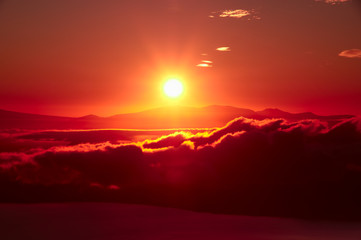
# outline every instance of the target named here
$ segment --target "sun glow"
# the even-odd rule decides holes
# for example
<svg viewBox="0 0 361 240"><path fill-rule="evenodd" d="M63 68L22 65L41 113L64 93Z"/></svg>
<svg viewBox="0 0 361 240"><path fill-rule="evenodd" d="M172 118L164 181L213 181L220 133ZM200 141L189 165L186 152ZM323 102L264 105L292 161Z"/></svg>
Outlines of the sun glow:
<svg viewBox="0 0 361 240"><path fill-rule="evenodd" d="M176 98L182 95L183 91L184 91L183 84L177 79L170 79L168 80L167 80L163 87L163 92L164 90L165 95L171 98Z"/></svg>

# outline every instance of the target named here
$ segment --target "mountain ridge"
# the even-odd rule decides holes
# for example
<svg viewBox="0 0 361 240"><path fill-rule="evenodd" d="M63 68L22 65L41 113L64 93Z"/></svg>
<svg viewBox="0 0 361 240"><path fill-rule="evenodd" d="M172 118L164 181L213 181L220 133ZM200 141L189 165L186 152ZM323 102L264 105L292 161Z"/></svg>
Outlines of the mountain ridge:
<svg viewBox="0 0 361 240"><path fill-rule="evenodd" d="M0 109L0 129L18 128L23 129L96 129L112 128L135 129L154 129L177 128L199 128L220 127L235 118L240 117L250 118L260 120L268 118L283 118L293 121L305 119L318 119L328 121L336 121L342 119L354 117L354 115L335 115L323 116L317 115L311 112L295 113L291 113L275 108L267 108L260 111L256 111L249 109L230 106L213 105L202 107L170 106L155 108L133 113L128 113L118 114L107 117L102 117L92 114L79 117L72 117L45 115L19 112L4 110Z"/></svg>

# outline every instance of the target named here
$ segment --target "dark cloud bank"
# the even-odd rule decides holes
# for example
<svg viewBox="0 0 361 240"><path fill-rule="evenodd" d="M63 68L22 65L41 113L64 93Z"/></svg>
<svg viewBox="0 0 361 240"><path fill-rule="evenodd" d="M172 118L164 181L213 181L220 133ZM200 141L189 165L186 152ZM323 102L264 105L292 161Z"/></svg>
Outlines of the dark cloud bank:
<svg viewBox="0 0 361 240"><path fill-rule="evenodd" d="M327 123L316 120L307 120L291 122L281 119L271 119L259 121L245 118L239 118L230 122L224 127L213 131L199 132L177 132L152 140L146 140L141 142L117 143L104 142L62 146L58 144L47 148L40 148L19 152L0 152L0 189L2 202L104 201L139 203L177 207L200 211L223 213L311 218L361 220L361 121L357 118L345 120L331 127Z"/></svg>

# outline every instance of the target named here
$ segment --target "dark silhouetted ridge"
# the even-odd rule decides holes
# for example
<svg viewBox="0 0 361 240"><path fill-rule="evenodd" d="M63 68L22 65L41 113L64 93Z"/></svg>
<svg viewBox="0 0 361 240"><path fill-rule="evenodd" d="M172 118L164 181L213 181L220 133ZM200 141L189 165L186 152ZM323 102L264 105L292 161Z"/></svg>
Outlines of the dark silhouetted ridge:
<svg viewBox="0 0 361 240"><path fill-rule="evenodd" d="M80 118L52 116L24 113L2 110L0 110L0 129L11 129L15 128L28 129L103 129L107 128L136 129L158 129L181 128L206 128L221 127L229 121L238 117L245 117L260 120L268 118L283 118L293 121L305 119L318 119L331 122L333 124L337 123L339 120L353 117L353 115L345 115L319 116L311 112L299 113L290 113L274 108L268 108L264 110L256 112L250 109L228 106L213 105L199 108L182 106L169 106L151 109L135 113L119 114L108 117L101 117L94 115L87 115Z"/></svg>

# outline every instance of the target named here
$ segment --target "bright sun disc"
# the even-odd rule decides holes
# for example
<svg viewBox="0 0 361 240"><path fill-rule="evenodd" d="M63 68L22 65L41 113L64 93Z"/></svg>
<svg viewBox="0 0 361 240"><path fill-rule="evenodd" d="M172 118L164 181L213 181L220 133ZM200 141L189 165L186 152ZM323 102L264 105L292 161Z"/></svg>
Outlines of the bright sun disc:
<svg viewBox="0 0 361 240"><path fill-rule="evenodd" d="M183 86L181 82L179 80L175 79L170 79L169 81L168 79L163 88L164 92L168 97L172 98L176 98L180 96L183 92Z"/></svg>

